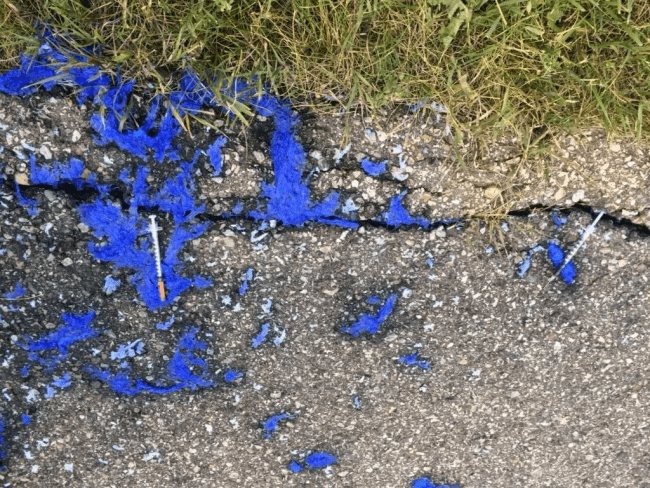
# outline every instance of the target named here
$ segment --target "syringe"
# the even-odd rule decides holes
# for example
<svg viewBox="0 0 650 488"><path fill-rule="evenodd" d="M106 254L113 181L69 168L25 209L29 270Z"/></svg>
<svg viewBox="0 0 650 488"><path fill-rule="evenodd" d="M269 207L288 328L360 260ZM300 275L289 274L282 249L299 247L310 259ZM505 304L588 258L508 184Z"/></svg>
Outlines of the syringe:
<svg viewBox="0 0 650 488"><path fill-rule="evenodd" d="M165 302L165 292L162 271L161 265L160 250L157 231L158 229L156 222L156 215L152 215L149 217L151 221L149 226L153 241L155 255L157 276L158 284L159 294L161 301Z"/></svg>

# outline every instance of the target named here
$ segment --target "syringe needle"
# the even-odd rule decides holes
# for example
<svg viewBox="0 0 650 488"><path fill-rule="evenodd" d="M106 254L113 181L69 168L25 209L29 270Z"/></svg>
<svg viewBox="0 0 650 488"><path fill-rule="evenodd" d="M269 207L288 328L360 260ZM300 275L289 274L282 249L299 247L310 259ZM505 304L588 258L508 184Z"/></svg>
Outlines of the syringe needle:
<svg viewBox="0 0 650 488"><path fill-rule="evenodd" d="M160 254L160 250L157 231L158 229L156 222L156 216L151 214L150 219L150 233L151 231L154 247L155 257L157 277L158 286L160 299L164 302L165 300L165 292L162 272Z"/></svg>

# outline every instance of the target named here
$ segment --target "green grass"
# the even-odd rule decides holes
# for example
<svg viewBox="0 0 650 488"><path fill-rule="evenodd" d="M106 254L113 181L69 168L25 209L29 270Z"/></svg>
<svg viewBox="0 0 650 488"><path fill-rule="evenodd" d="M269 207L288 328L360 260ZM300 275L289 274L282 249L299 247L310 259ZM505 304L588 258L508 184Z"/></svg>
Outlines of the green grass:
<svg viewBox="0 0 650 488"><path fill-rule="evenodd" d="M105 48L100 62L109 70L120 68L123 75L154 82L161 93L172 89L175 71L189 63L200 73L214 72L224 77L261 75L262 80L271 82L276 93L310 105L317 111L332 111L332 106L323 102L320 94L342 95L341 106L375 109L397 102L433 99L450 107L450 122L458 128L495 134L514 131L520 135L523 151L534 150L533 129L544 125L552 132L604 127L610 134L631 135L646 141L650 132L646 113L650 108L650 6L647 1L599 0L333 0L40 0L4 0L0 12L0 69L16 66L20 51L35 49L33 22L47 20L58 35L67 35L79 46L100 42ZM248 114L240 106L243 119Z"/></svg>

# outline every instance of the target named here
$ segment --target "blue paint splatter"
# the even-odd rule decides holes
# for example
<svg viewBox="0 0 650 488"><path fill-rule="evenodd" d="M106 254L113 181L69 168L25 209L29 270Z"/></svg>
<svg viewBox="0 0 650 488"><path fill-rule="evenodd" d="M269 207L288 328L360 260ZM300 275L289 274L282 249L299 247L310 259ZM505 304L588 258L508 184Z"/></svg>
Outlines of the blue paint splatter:
<svg viewBox="0 0 650 488"><path fill-rule="evenodd" d="M380 302L380 298L377 296L372 296L368 298L367 297L366 303L371 304L376 304Z"/></svg>
<svg viewBox="0 0 650 488"><path fill-rule="evenodd" d="M548 256L554 266L558 268L563 264L565 257L564 253L560 247L554 242L550 241L548 245ZM572 284L577 273L572 260L561 270L560 275L566 284Z"/></svg>
<svg viewBox="0 0 650 488"><path fill-rule="evenodd" d="M38 201L34 200L23 197L18 182L15 182L15 191L18 202L27 212L31 216L36 216L39 214L38 207Z"/></svg>
<svg viewBox="0 0 650 488"><path fill-rule="evenodd" d="M397 299L397 294L391 294L380 309L377 315L373 316L368 314L363 314L355 323L350 326L342 326L341 328L342 332L347 333L356 338L365 333L371 335L376 334L379 330L380 325L383 323L392 312Z"/></svg>
<svg viewBox="0 0 650 488"><path fill-rule="evenodd" d="M113 351L110 356L111 360L124 359L128 357L134 357L142 352L144 345L141 341L143 339L138 339L128 344L124 344L119 346L117 351Z"/></svg>
<svg viewBox="0 0 650 488"><path fill-rule="evenodd" d="M568 218L559 216L555 210L553 210L551 214L553 222L559 230L563 225L567 223L567 219Z"/></svg>
<svg viewBox="0 0 650 488"><path fill-rule="evenodd" d="M231 383L236 381L244 376L244 373L240 371L234 370L228 370L224 375L224 381Z"/></svg>
<svg viewBox="0 0 650 488"><path fill-rule="evenodd" d="M326 467L337 462L337 457L332 454L325 452L315 452L305 458L305 462L306 466L310 469L321 469Z"/></svg>
<svg viewBox="0 0 650 488"><path fill-rule="evenodd" d="M99 198L92 203L80 205L77 209L83 222L93 229L96 238L106 238L107 242L101 244L89 243L89 250L96 259L113 262L116 268L126 268L134 270L130 280L149 309L153 310L169 304L181 293L193 285L199 289L210 285L212 281L200 277L186 278L179 275L184 266L177 257L185 243L198 237L207 229L208 223L197 224L193 222L197 215L204 212L205 206L195 206L192 195L194 185L191 178L192 163L181 163L179 173L173 178L166 180L158 192L152 195L146 181L148 168L138 167L133 181L129 181L124 173L121 177L131 188L131 196L128 213L124 212L109 201ZM140 214L141 210L157 210L170 213L175 222L161 263L167 295L164 303L160 299L157 282L155 259L151 247L151 241L148 228L149 222L146 216Z"/></svg>
<svg viewBox="0 0 650 488"><path fill-rule="evenodd" d="M271 438L273 433L277 430L278 424L282 421L292 419L295 417L287 413L282 413L280 414L274 415L268 418L262 423L264 434L266 438Z"/></svg>
<svg viewBox="0 0 650 488"><path fill-rule="evenodd" d="M31 421L31 417L27 414L22 414L21 416L21 420L24 425L29 425Z"/></svg>
<svg viewBox="0 0 650 488"><path fill-rule="evenodd" d="M353 399L354 408L358 410L359 409L361 409L361 402L358 396L355 396Z"/></svg>
<svg viewBox="0 0 650 488"><path fill-rule="evenodd" d="M411 488L459 488L459 485L435 484L431 482L429 478L424 477L411 481Z"/></svg>
<svg viewBox="0 0 650 488"><path fill-rule="evenodd" d="M21 282L19 281L16 285L14 289L14 291L3 294L3 297L7 299L15 299L25 295L26 291L22 286Z"/></svg>
<svg viewBox="0 0 650 488"><path fill-rule="evenodd" d="M56 387L61 389L66 388L71 386L71 378L70 373L65 373L62 378L57 378L55 377L52 382L52 385Z"/></svg>
<svg viewBox="0 0 650 488"><path fill-rule="evenodd" d="M243 279L242 285L240 286L239 293L242 296L246 294L249 284L253 279L254 268L249 268L246 272Z"/></svg>
<svg viewBox="0 0 650 488"><path fill-rule="evenodd" d="M268 322L261 325L260 331L257 335L253 337L252 342L252 346L254 350L261 345L267 338L270 329L270 325Z"/></svg>
<svg viewBox="0 0 650 488"><path fill-rule="evenodd" d="M6 471L6 468L2 462L2 459L6 458L7 455L5 450L7 447L7 443L4 437L5 426L5 422L4 418L0 417L0 471L2 472Z"/></svg>
<svg viewBox="0 0 650 488"><path fill-rule="evenodd" d="M419 352L414 352L414 353L407 355L402 356L398 358L398 362L406 366L414 366L419 367L423 369L428 370L430 366L430 363L419 358Z"/></svg>
<svg viewBox="0 0 650 488"><path fill-rule="evenodd" d="M543 246L538 245L533 248L529 250L525 259L519 264L519 269L518 274L521 278L527 272L531 265L532 256L536 253L544 250Z"/></svg>
<svg viewBox="0 0 650 488"><path fill-rule="evenodd" d="M375 177L376 177L387 171L386 168L387 161L376 163L365 157L361 162L362 169L369 175Z"/></svg>
<svg viewBox="0 0 650 488"><path fill-rule="evenodd" d="M207 154L214 171L213 172L213 176L219 176L222 170L222 163L221 150L223 146L227 141L227 138L223 136L219 136L216 140L207 150Z"/></svg>
<svg viewBox="0 0 650 488"><path fill-rule="evenodd" d="M122 283L120 280L116 279L111 276L107 276L105 279L103 290L107 295L109 295L115 292L116 290Z"/></svg>
<svg viewBox="0 0 650 488"><path fill-rule="evenodd" d="M48 334L37 340L28 339L17 343L20 347L29 352L28 358L32 361L37 362L46 368L46 371L50 371L54 366L67 357L69 350L76 342L83 341L97 337L99 333L89 325L95 317L95 311L92 311L85 315L81 315L63 314L61 318L65 324ZM42 356L37 353L55 350L59 353L53 352Z"/></svg>
<svg viewBox="0 0 650 488"><path fill-rule="evenodd" d="M287 468L293 473L298 473L304 470L304 468L301 464L294 460L292 460L292 461L288 463Z"/></svg>
<svg viewBox="0 0 650 488"><path fill-rule="evenodd" d="M171 327L175 320L175 317L172 315L166 322L158 323L155 325L156 329L161 330L167 330Z"/></svg>
<svg viewBox="0 0 650 488"><path fill-rule="evenodd" d="M131 379L126 372L111 373L109 370L88 366L85 369L93 378L106 383L117 393L127 395L133 395L141 393L168 394L184 389L189 389L193 390L215 386L215 380L209 375L207 363L202 359L194 356L193 351L204 350L208 347L204 342L196 340L196 335L200 329L196 327L188 327L179 339L177 348L174 355L168 363L166 377L153 384L139 378Z"/></svg>

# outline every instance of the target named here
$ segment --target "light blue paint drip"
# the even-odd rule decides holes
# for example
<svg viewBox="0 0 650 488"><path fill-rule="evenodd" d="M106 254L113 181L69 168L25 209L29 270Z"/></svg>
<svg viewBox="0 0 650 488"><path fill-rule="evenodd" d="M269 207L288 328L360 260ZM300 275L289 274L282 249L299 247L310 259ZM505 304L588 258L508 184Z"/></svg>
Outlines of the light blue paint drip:
<svg viewBox="0 0 650 488"><path fill-rule="evenodd" d="M115 292L116 290L122 283L120 280L116 279L109 275L105 279L103 290L107 295L109 295Z"/></svg>
<svg viewBox="0 0 650 488"><path fill-rule="evenodd" d="M156 329L161 330L167 330L171 327L175 320L175 317L172 315L166 322L158 323L155 325Z"/></svg>
<svg viewBox="0 0 650 488"><path fill-rule="evenodd" d="M348 198L346 201L345 205L341 207L341 211L346 214L349 214L357 211L359 208L354 202L352 198Z"/></svg>
<svg viewBox="0 0 650 488"><path fill-rule="evenodd" d="M523 277L530 267L531 263L532 256L536 253L545 250L541 245L538 245L533 248L529 250L525 259L520 263L519 267L518 276Z"/></svg>
<svg viewBox="0 0 650 488"><path fill-rule="evenodd" d="M355 396L353 399L354 408L358 410L359 409L361 409L361 402L358 396Z"/></svg>
<svg viewBox="0 0 650 488"><path fill-rule="evenodd" d="M144 345L141 341L143 339L138 339L128 344L120 345L117 351L111 352L111 360L124 359L128 357L134 357L137 355L141 354Z"/></svg>

